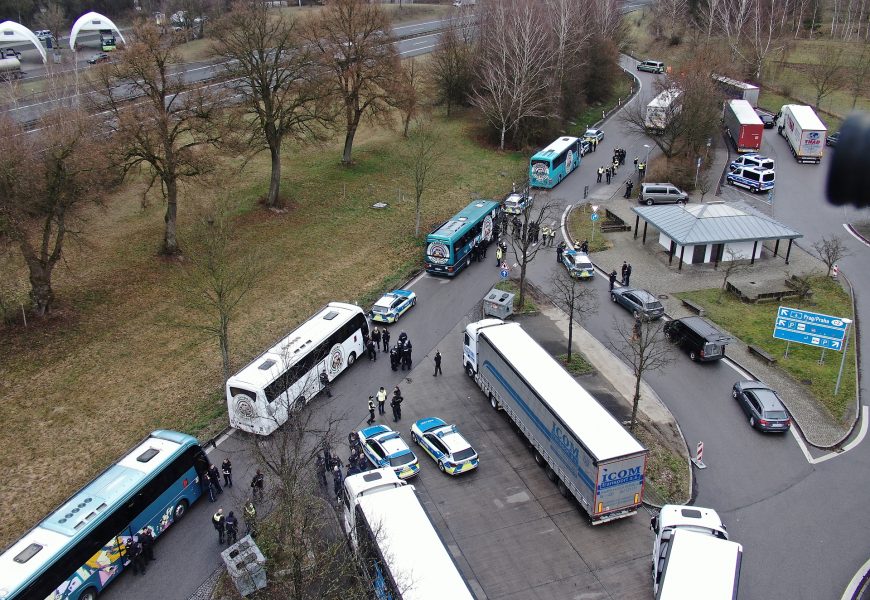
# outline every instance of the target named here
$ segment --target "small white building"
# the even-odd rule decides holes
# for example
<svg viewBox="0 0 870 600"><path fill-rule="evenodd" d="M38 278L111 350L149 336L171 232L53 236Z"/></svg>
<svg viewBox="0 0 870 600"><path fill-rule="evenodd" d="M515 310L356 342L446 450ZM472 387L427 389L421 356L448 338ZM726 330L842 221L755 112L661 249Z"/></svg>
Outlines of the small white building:
<svg viewBox="0 0 870 600"><path fill-rule="evenodd" d="M733 260L749 260L753 265L756 258L761 258L764 242L774 242L773 255L778 256L780 240L789 240L784 262L788 264L793 240L804 236L743 203L731 203L717 202L707 204L643 206L631 208L637 214L634 232L637 239L640 220L644 221L642 242L646 243L647 225L651 225L659 231L659 244L669 252L669 265L675 256L679 256L679 269L685 264L717 263Z"/></svg>

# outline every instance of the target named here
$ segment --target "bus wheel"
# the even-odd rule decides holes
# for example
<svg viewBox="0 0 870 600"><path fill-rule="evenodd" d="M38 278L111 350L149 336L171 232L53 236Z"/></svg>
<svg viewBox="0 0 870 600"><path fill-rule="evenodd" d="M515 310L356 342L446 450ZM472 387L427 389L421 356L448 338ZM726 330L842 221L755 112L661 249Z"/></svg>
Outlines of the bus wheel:
<svg viewBox="0 0 870 600"><path fill-rule="evenodd" d="M471 364L466 364L466 365L465 369L468 376L472 378L474 377L474 370Z"/></svg>
<svg viewBox="0 0 870 600"><path fill-rule="evenodd" d="M348 357L347 362L348 366L349 366L353 365L356 359L356 355L353 351Z"/></svg>
<svg viewBox="0 0 870 600"><path fill-rule="evenodd" d="M96 600L97 596L97 592L95 588L91 587L86 590L79 596L79 600Z"/></svg>
<svg viewBox="0 0 870 600"><path fill-rule="evenodd" d="M189 504L186 499L182 499L175 507L173 513L175 522L179 521L183 518L186 513Z"/></svg>
<svg viewBox="0 0 870 600"><path fill-rule="evenodd" d="M560 480L557 485L559 492L564 496L562 497L568 498L569 496L569 491L566 485Z"/></svg>

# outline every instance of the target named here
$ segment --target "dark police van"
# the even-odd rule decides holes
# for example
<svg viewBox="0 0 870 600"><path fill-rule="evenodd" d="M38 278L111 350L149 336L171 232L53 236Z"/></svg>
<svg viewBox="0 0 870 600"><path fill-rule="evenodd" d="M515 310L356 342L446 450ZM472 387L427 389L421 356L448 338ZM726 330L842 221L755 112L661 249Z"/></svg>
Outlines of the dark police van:
<svg viewBox="0 0 870 600"><path fill-rule="evenodd" d="M665 338L688 352L691 360L696 361L710 361L722 359L725 354L725 346L731 339L706 320L698 316L691 316L680 319L672 320L666 323L664 327Z"/></svg>

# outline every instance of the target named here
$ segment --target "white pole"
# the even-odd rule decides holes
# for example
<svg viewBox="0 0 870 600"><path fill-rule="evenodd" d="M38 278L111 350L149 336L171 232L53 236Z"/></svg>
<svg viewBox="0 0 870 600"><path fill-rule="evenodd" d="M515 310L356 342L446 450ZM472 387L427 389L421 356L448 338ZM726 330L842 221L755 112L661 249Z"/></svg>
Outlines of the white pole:
<svg viewBox="0 0 870 600"><path fill-rule="evenodd" d="M835 388L835 395L837 395L839 390L842 375L847 352L848 347L849 335L848 326L844 336L844 342L843 353L836 383Z"/></svg>

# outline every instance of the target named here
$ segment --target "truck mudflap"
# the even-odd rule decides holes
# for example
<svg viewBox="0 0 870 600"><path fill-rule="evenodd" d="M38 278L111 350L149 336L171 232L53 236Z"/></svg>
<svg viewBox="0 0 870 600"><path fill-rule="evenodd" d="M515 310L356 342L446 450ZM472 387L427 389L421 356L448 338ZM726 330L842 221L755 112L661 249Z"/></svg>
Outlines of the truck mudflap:
<svg viewBox="0 0 870 600"><path fill-rule="evenodd" d="M637 512L638 506L627 508L611 512L598 516L593 515L591 518L591 523L593 526L628 517L635 515Z"/></svg>

